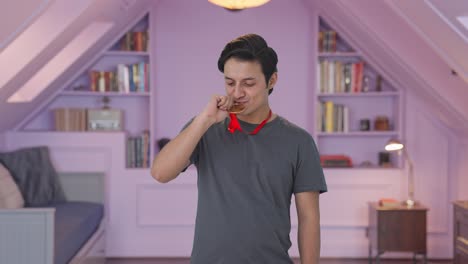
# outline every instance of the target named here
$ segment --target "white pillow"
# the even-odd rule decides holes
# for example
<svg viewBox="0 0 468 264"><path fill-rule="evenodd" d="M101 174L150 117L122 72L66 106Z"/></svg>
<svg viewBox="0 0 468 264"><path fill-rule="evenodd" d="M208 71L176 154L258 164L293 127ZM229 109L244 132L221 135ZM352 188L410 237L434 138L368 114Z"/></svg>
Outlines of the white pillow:
<svg viewBox="0 0 468 264"><path fill-rule="evenodd" d="M17 185L14 181L9 171L0 163L0 209L13 209L20 208L24 207L24 200L20 191Z"/></svg>

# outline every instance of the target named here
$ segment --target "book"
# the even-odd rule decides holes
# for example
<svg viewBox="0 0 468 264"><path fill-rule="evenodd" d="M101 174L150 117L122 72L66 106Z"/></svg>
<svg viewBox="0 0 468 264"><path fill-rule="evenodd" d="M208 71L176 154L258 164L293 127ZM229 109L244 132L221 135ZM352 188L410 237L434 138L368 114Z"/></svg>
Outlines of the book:
<svg viewBox="0 0 468 264"><path fill-rule="evenodd" d="M395 199L391 198L380 198L378 201L379 206L386 207L397 207L401 205L401 202Z"/></svg>

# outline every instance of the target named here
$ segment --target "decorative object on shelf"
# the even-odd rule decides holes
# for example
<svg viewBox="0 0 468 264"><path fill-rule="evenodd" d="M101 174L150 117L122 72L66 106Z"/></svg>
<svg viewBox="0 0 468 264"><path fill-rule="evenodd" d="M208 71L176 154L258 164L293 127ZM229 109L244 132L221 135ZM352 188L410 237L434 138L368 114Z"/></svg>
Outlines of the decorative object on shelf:
<svg viewBox="0 0 468 264"><path fill-rule="evenodd" d="M89 89L84 85L78 85L73 87L72 86L71 90L76 91L88 91Z"/></svg>
<svg viewBox="0 0 468 264"><path fill-rule="evenodd" d="M87 109L87 129L90 131L121 131L123 127L122 117L123 115L121 110L117 109L111 109L109 105L110 101L109 97L104 96L102 100L103 105L101 109Z"/></svg>
<svg viewBox="0 0 468 264"><path fill-rule="evenodd" d="M381 75L378 75L376 81L376 89L374 89L378 92L381 92L382 90L382 80L383 82Z"/></svg>
<svg viewBox="0 0 468 264"><path fill-rule="evenodd" d="M365 168L370 168L374 167L374 165L371 161L367 160L366 160L362 162L358 165L358 167Z"/></svg>
<svg viewBox="0 0 468 264"><path fill-rule="evenodd" d="M368 119L361 119L360 122L360 131L369 131L370 129L370 120Z"/></svg>
<svg viewBox="0 0 468 264"><path fill-rule="evenodd" d="M404 144L400 141L396 139L392 139L387 142L387 143L385 147L385 150L390 152L394 151L398 151L399 155L402 152L404 157L408 164L408 197L405 203L408 207L412 207L415 205L414 188L413 164L408 154L407 149Z"/></svg>
<svg viewBox="0 0 468 264"><path fill-rule="evenodd" d="M110 98L106 96L105 95L102 99L102 103L103 103L102 109L110 109L109 102L110 104Z"/></svg>
<svg viewBox="0 0 468 264"><path fill-rule="evenodd" d="M118 109L87 109L88 120L88 124L87 129L90 131L122 131L122 111Z"/></svg>
<svg viewBox="0 0 468 264"><path fill-rule="evenodd" d="M379 166L384 167L392 167L392 164L390 158L390 153L386 152L379 152L378 158L379 162Z"/></svg>
<svg viewBox="0 0 468 264"><path fill-rule="evenodd" d="M374 123L374 129L377 131L386 131L390 130L389 121L388 117L384 116L377 116Z"/></svg>
<svg viewBox="0 0 468 264"><path fill-rule="evenodd" d="M228 10L233 11L238 11L243 9L257 7L265 4L271 0L207 0L210 2L214 4L222 7Z"/></svg>
<svg viewBox="0 0 468 264"><path fill-rule="evenodd" d="M353 167L351 158L345 155L320 155L320 158L321 166L325 168L327 167L330 168L342 168Z"/></svg>
<svg viewBox="0 0 468 264"><path fill-rule="evenodd" d="M368 76L364 76L363 79L363 83L362 92L369 92L370 88L369 87L369 78Z"/></svg>

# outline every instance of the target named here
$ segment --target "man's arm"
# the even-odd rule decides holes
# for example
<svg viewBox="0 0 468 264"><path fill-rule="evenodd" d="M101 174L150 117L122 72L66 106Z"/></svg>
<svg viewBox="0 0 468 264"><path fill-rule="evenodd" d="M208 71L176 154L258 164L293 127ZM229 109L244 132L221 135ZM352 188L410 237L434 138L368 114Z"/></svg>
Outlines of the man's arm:
<svg viewBox="0 0 468 264"><path fill-rule="evenodd" d="M298 241L301 264L318 264L320 256L320 226L319 203L319 192L301 192L295 194L295 199L298 218Z"/></svg>
<svg viewBox="0 0 468 264"><path fill-rule="evenodd" d="M182 170L188 166L189 164L190 157L201 138L211 125L222 120L227 117L228 114L226 110L232 103L231 99L225 96L213 96L203 111L198 115L194 119L181 133L163 147L153 161L151 169L151 174L153 178L162 183L166 183L176 178Z"/></svg>
<svg viewBox="0 0 468 264"><path fill-rule="evenodd" d="M183 169L189 165L189 160L191 155L202 136L211 125L209 121L205 119L201 116L197 116L188 127L187 127L177 136L163 147L154 160L151 169L151 173L154 179L162 183L166 183L176 178Z"/></svg>

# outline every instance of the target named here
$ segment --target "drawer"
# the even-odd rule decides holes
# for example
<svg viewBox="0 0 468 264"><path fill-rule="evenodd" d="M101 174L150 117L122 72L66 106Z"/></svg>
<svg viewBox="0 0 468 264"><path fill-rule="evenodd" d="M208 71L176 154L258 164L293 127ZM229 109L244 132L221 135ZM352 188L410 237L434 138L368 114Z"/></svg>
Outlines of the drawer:
<svg viewBox="0 0 468 264"><path fill-rule="evenodd" d="M456 222L457 221L468 223L468 211L466 210L458 209L458 207L455 211Z"/></svg>
<svg viewBox="0 0 468 264"><path fill-rule="evenodd" d="M461 250L463 252L468 256L468 239L463 237L458 237L460 236L456 237L456 245L455 243L456 248Z"/></svg>
<svg viewBox="0 0 468 264"><path fill-rule="evenodd" d="M458 219L457 218L455 225L456 223L455 229L455 233L454 235L458 237L462 237L466 239L468 239L468 221L463 222Z"/></svg>
<svg viewBox="0 0 468 264"><path fill-rule="evenodd" d="M455 257L454 258L454 264L464 264L468 263L468 255L467 255L460 253L456 253Z"/></svg>

